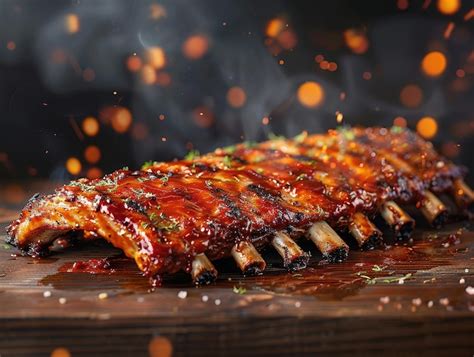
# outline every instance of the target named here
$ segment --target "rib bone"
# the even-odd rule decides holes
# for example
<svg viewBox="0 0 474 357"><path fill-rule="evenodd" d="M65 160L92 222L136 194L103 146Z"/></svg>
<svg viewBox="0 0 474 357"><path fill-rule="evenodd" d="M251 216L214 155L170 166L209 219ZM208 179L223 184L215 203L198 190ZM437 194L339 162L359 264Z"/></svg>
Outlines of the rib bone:
<svg viewBox="0 0 474 357"><path fill-rule="evenodd" d="M377 228L364 214L358 212L353 215L352 220L349 226L349 230L351 234L356 240L361 248L366 249L372 249L381 242L382 233Z"/></svg>
<svg viewBox="0 0 474 357"><path fill-rule="evenodd" d="M429 191L425 191L422 201L420 203L419 207L422 213L430 224L434 227L440 227L446 222L448 213L447 208L434 194Z"/></svg>
<svg viewBox="0 0 474 357"><path fill-rule="evenodd" d="M208 284L212 282L216 279L217 275L217 271L214 266L205 254L198 254L194 259L192 263L192 267L191 274L193 281L196 285L204 285Z"/></svg>
<svg viewBox="0 0 474 357"><path fill-rule="evenodd" d="M380 212L387 224L391 227L395 234L398 239L404 239L408 238L411 234L413 230L415 225L415 221L400 207L393 201L386 201L383 205Z"/></svg>
<svg viewBox="0 0 474 357"><path fill-rule="evenodd" d="M307 265L309 258L309 254L306 253L284 232L281 231L276 233L272 241L272 245L283 259L285 268L291 271L294 271L304 269Z"/></svg>
<svg viewBox="0 0 474 357"><path fill-rule="evenodd" d="M309 239L310 238L328 261L333 262L341 262L347 259L349 247L330 226L324 221L320 221L313 224L308 232Z"/></svg>
<svg viewBox="0 0 474 357"><path fill-rule="evenodd" d="M266 267L266 263L253 245L253 244L247 241L242 241L233 246L231 253L234 259L244 274L249 275L256 275L261 273Z"/></svg>
<svg viewBox="0 0 474 357"><path fill-rule="evenodd" d="M474 193L470 187L465 183L463 179L456 179L453 184L454 198L456 203L459 207L464 209L470 207L474 202Z"/></svg>

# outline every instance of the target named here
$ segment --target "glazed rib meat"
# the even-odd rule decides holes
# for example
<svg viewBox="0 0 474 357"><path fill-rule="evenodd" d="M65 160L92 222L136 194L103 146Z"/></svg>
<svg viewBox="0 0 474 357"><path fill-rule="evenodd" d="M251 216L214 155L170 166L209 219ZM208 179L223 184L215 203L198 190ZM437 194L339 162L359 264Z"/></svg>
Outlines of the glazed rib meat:
<svg viewBox="0 0 474 357"><path fill-rule="evenodd" d="M463 206L472 202L473 194L461 179L466 171L439 156L430 144L408 130L399 128L347 128L330 131L324 135L310 135L303 133L293 139L277 138L258 144L245 143L217 150L213 153L168 163L148 163L139 171L121 169L100 179L79 179L59 188L52 195L32 197L17 220L8 227L11 242L30 255L37 256L48 254L55 239L90 239L103 238L124 251L147 276L156 277L182 270L190 272L196 282L207 282L210 275L216 275L211 261L232 255L244 272L258 272L264 269L265 264L258 252L270 244L283 256L285 266L291 269L304 268L308 257L293 241L303 235L311 238L327 260L342 261L347 255L348 247L333 229L349 231L362 248L372 248L381 241L381 233L368 219L380 212L401 238L409 234L414 222L396 203L415 203L432 224L440 224L445 214L445 207L431 192L454 191L458 203Z"/></svg>

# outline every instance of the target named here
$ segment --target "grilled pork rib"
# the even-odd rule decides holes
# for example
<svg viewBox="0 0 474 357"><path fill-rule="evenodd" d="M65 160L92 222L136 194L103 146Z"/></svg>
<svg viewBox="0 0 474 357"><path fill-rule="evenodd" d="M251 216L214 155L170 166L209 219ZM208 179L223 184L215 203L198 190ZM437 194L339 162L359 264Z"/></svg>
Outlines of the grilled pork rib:
<svg viewBox="0 0 474 357"><path fill-rule="evenodd" d="M330 130L327 135L308 135L304 133L293 139L278 138L258 144L242 144L217 150L213 153L180 161L148 164L139 171L121 169L100 179L78 179L56 190L54 194L42 197L33 197L21 213L20 217L8 227L11 242L32 256L46 255L56 238L96 239L104 238L132 258L146 275L153 277L182 270L190 272L197 283L207 282L217 274L210 261L232 255L244 272L259 272L266 266L258 251L271 243L280 254L289 270L306 266L308 256L292 240L306 233L328 260L343 260L347 255L348 247L332 228L349 230L362 248L370 248L380 242L381 233L368 219L379 211L401 238L406 237L413 227L413 220L395 203L415 203L432 224L441 224L447 208L430 192L453 191L459 205L464 207L473 201L474 195L462 180L465 170L454 165L437 154L431 145L408 130L379 128Z"/></svg>

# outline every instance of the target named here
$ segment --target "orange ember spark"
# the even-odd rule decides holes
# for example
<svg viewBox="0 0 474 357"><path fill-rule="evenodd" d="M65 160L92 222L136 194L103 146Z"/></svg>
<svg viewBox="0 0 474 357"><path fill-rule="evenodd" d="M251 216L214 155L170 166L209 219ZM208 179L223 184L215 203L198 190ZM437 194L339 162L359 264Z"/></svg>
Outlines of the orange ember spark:
<svg viewBox="0 0 474 357"><path fill-rule="evenodd" d="M356 54L362 54L367 51L369 46L369 42L364 32L354 29L349 29L344 32L344 39L347 46L349 48Z"/></svg>
<svg viewBox="0 0 474 357"><path fill-rule="evenodd" d="M74 157L70 157L66 162L66 168L69 173L73 175L77 175L81 172L82 168L81 162L76 158Z"/></svg>
<svg viewBox="0 0 474 357"><path fill-rule="evenodd" d="M214 115L212 111L207 107L203 106L198 106L200 107L195 108L192 113L192 117L194 121L199 127L206 128L211 126L214 122Z"/></svg>
<svg viewBox="0 0 474 357"><path fill-rule="evenodd" d="M110 118L113 129L119 133L125 133L129 128L132 123L132 116L130 112L127 108L123 107L117 107L113 112L111 118Z"/></svg>
<svg viewBox="0 0 474 357"><path fill-rule="evenodd" d="M148 65L155 69L159 69L163 68L166 64L166 58L164 50L160 47L151 47L146 50L146 58Z"/></svg>
<svg viewBox="0 0 474 357"><path fill-rule="evenodd" d="M315 108L323 102L324 98L324 91L321 85L317 83L312 81L308 81L300 85L297 92L297 97L300 103L305 106L311 108Z"/></svg>
<svg viewBox="0 0 474 357"><path fill-rule="evenodd" d="M140 57L138 56L132 56L134 55L127 57L126 65L129 71L133 72L137 72L141 69L142 65L142 62Z"/></svg>
<svg viewBox="0 0 474 357"><path fill-rule="evenodd" d="M451 15L455 13L459 10L461 4L461 0L438 0L437 5L438 10L442 13L446 15Z"/></svg>
<svg viewBox="0 0 474 357"><path fill-rule="evenodd" d="M67 14L65 18L65 23L66 31L71 34L77 33L80 29L80 22L79 17L75 14Z"/></svg>
<svg viewBox="0 0 474 357"><path fill-rule="evenodd" d="M96 118L92 117L87 117L83 120L82 125L82 129L85 134L92 137L93 136L97 135L99 131L99 124Z"/></svg>
<svg viewBox="0 0 474 357"><path fill-rule="evenodd" d="M441 75L445 70L447 65L447 61L445 55L441 52L437 51L433 51L425 55L422 61L421 66L422 69L425 74L431 77L436 77Z"/></svg>
<svg viewBox="0 0 474 357"><path fill-rule="evenodd" d="M409 108L414 108L418 107L421 103L423 99L423 93L420 87L414 84L409 84L403 88L400 94L400 100L403 105Z"/></svg>
<svg viewBox="0 0 474 357"><path fill-rule="evenodd" d="M282 19L276 18L275 18L271 20L267 23L266 30L265 32L268 37L270 37L274 38L278 36L285 27L285 24Z"/></svg>
<svg viewBox="0 0 474 357"><path fill-rule="evenodd" d="M15 50L16 49L16 45L14 41L8 41L7 45L7 49L11 51Z"/></svg>
<svg viewBox="0 0 474 357"><path fill-rule="evenodd" d="M96 167L91 167L87 172L86 176L90 179L96 179L102 177L103 174L101 169Z"/></svg>
<svg viewBox="0 0 474 357"><path fill-rule="evenodd" d="M436 121L433 117L432 117L427 116L422 118L418 121L417 126L416 128L418 133L423 137L427 139L429 139L433 138L436 134L438 130L438 125Z"/></svg>
<svg viewBox="0 0 474 357"><path fill-rule="evenodd" d="M267 117L263 117L262 122L263 125L268 125L269 123L269 118Z"/></svg>
<svg viewBox="0 0 474 357"><path fill-rule="evenodd" d="M182 50L183 53L188 59L195 60L202 58L208 50L209 46L209 42L207 38L203 35L193 35L186 39L187 40L183 43Z"/></svg>
<svg viewBox="0 0 474 357"><path fill-rule="evenodd" d="M93 164L97 163L100 159L101 157L101 153L100 149L96 146L95 145L91 145L87 147L84 152L84 156L87 162Z"/></svg>
<svg viewBox="0 0 474 357"><path fill-rule="evenodd" d="M450 22L446 28L446 29L444 33L444 38L447 39L451 36L452 32L453 31L455 26L454 22Z"/></svg>
<svg viewBox="0 0 474 357"><path fill-rule="evenodd" d="M82 74L84 80L88 82L93 81L95 78L95 72L94 70L90 68L85 68Z"/></svg>
<svg viewBox="0 0 474 357"><path fill-rule="evenodd" d="M147 64L148 65L143 66L140 73L141 78L144 84L151 85L155 83L157 79L157 75L155 70L152 66Z"/></svg>
<svg viewBox="0 0 474 357"><path fill-rule="evenodd" d="M231 87L227 93L227 100L230 106L237 108L241 107L245 104L246 100L246 94L244 90L240 87L236 86L232 87Z"/></svg>
<svg viewBox="0 0 474 357"><path fill-rule="evenodd" d="M393 122L393 125L399 127L406 127L407 125L407 120L405 118L398 116L400 117L396 117Z"/></svg>
<svg viewBox="0 0 474 357"><path fill-rule="evenodd" d="M166 17L167 13L165 8L162 5L154 3L155 4L151 4L149 8L150 12L150 18L157 20L161 18Z"/></svg>

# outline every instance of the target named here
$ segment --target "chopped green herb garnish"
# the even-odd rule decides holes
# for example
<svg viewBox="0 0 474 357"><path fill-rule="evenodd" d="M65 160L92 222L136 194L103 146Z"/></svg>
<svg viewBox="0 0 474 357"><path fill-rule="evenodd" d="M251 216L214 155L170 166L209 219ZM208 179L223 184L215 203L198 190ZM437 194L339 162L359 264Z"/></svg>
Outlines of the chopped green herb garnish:
<svg viewBox="0 0 474 357"><path fill-rule="evenodd" d="M372 267L372 271L376 272L380 272L386 269L387 267L388 266L383 266L375 265Z"/></svg>
<svg viewBox="0 0 474 357"><path fill-rule="evenodd" d="M233 145L225 147L221 150L227 154L232 154L236 151L237 147L236 145Z"/></svg>
<svg viewBox="0 0 474 357"><path fill-rule="evenodd" d="M282 140L286 139L286 137L281 135L277 135L273 133L269 133L268 136L269 139L272 140Z"/></svg>
<svg viewBox="0 0 474 357"><path fill-rule="evenodd" d="M146 162L142 165L141 170L146 170L155 165L159 163L155 161L148 161Z"/></svg>
<svg viewBox="0 0 474 357"><path fill-rule="evenodd" d="M3 244L3 248L6 250L10 250L11 248L11 246L7 244Z"/></svg>
<svg viewBox="0 0 474 357"><path fill-rule="evenodd" d="M300 181L308 178L308 176L304 173L302 174L301 174L296 177L296 181Z"/></svg>
<svg viewBox="0 0 474 357"><path fill-rule="evenodd" d="M236 286L233 287L233 292L240 295L244 295L247 291L247 289L241 286L238 287Z"/></svg>
<svg viewBox="0 0 474 357"><path fill-rule="evenodd" d="M346 140L353 140L355 139L355 135L353 131L350 127L346 126L338 126L337 129L343 136Z"/></svg>
<svg viewBox="0 0 474 357"><path fill-rule="evenodd" d="M302 143L304 141L308 134L306 131L304 131L302 132L296 136L295 135L294 140L298 143Z"/></svg>
<svg viewBox="0 0 474 357"><path fill-rule="evenodd" d="M391 127L390 131L395 134L403 133L404 129L403 127L394 125L394 126Z"/></svg>
<svg viewBox="0 0 474 357"><path fill-rule="evenodd" d="M200 156L200 152L197 150L191 150L185 155L184 159L188 161L191 161Z"/></svg>
<svg viewBox="0 0 474 357"><path fill-rule="evenodd" d="M169 180L169 176L166 175L160 178L160 180L164 183L168 182Z"/></svg>
<svg viewBox="0 0 474 357"><path fill-rule="evenodd" d="M228 168L232 166L232 158L228 155L227 155L223 158L223 162L225 166L226 167Z"/></svg>

